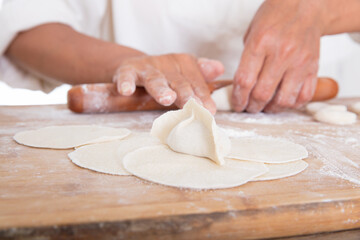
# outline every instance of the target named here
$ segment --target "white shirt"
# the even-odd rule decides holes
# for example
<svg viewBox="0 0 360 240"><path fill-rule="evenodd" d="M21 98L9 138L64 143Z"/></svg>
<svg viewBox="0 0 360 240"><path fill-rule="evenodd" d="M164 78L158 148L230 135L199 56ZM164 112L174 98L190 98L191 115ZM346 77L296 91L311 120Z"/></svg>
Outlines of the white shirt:
<svg viewBox="0 0 360 240"><path fill-rule="evenodd" d="M173 52L186 52L201 57L215 58L223 62L227 68L224 78L232 78L239 61L243 46L242 37L262 0L247 1L243 0L175 0L170 1L164 0L36 0L5 0L0 17L0 54L3 54L5 50L17 33L48 22L59 22L69 25L77 31L94 37L124 45L143 51L149 54L163 54ZM2 80L15 87L38 88L45 89L50 84L43 81L39 83L39 79L30 80L31 76L23 73L18 76L7 77ZM11 75L6 72L17 70L8 61L2 60L0 71L4 75ZM55 85L52 81L50 87ZM24 81L24 75L28 78Z"/></svg>
<svg viewBox="0 0 360 240"><path fill-rule="evenodd" d="M232 78L238 65L243 48L243 36L257 9L264 0L138 0L4 0L0 16L0 56L0 80L5 82L11 86L48 91L60 84L50 79L43 79L19 69L3 56L4 52L18 32L30 29L44 23L55 22L66 24L80 32L94 37L124 45L143 51L148 54L161 54L177 52L191 53L197 56L218 59L224 63L226 70L224 78ZM329 57L325 60L329 63Z"/></svg>

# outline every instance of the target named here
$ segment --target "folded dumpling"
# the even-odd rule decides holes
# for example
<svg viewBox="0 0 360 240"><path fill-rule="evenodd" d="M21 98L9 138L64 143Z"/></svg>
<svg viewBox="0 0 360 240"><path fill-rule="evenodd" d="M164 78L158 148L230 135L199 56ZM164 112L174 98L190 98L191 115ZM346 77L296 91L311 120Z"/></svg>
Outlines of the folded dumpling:
<svg viewBox="0 0 360 240"><path fill-rule="evenodd" d="M181 110L171 111L168 112L155 119L151 130L151 134L159 138L161 142L168 145L173 150L177 152L203 157L206 157L221 165L224 163L224 157L230 152L231 146L230 138L217 126L213 116L209 111L197 103L194 99L190 99Z"/></svg>

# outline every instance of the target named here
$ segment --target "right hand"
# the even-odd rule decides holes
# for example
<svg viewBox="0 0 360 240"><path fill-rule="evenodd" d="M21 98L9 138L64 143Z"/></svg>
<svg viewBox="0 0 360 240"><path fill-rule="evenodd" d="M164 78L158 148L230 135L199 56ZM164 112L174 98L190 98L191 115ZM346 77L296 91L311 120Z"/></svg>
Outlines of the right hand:
<svg viewBox="0 0 360 240"><path fill-rule="evenodd" d="M117 85L118 92L124 96L131 96L135 91L137 86L143 86L149 94L161 105L168 106L174 104L181 109L190 98L194 98L212 113L216 113L216 106L211 98L209 89L206 83L212 81L224 72L224 66L219 61L202 58L198 59L191 55L187 54L168 54L157 56L144 56L132 58L124 61L114 74L113 80Z"/></svg>

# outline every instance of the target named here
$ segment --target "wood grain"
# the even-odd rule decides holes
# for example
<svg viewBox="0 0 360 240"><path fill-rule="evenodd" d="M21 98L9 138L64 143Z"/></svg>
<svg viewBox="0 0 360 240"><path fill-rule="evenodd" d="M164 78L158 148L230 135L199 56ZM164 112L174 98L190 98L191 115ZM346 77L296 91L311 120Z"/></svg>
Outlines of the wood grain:
<svg viewBox="0 0 360 240"><path fill-rule="evenodd" d="M300 112L283 114L271 116L228 113L219 113L216 117L218 123L229 131L240 135L246 133L289 138L294 141L306 145L311 155L306 161L311 165L304 172L296 176L278 180L259 182L251 182L239 187L219 190L198 191L168 187L143 181L131 176L113 176L94 172L75 166L66 156L72 150L57 150L37 149L19 145L12 140L12 136L19 131L53 125L78 124L97 124L114 127L127 127L133 130L149 130L152 122L162 112L147 112L88 115L73 114L62 105L48 106L0 107L0 238L9 239L98 239L197 239L205 238L216 239L248 239L293 236L360 228L360 169L356 166L360 161L360 123L349 126L333 126L313 122L311 118ZM356 99L338 100L338 102L350 103ZM353 165L347 163L341 164L344 159L351 161Z"/></svg>

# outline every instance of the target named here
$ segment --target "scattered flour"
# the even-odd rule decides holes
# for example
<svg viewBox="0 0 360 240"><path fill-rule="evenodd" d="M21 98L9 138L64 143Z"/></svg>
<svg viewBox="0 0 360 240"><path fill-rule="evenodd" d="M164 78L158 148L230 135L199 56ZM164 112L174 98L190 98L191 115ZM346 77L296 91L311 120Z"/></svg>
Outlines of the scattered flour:
<svg viewBox="0 0 360 240"><path fill-rule="evenodd" d="M232 128L222 127L221 129L231 138L251 137L253 137L257 136L256 131L257 130L252 131L239 129L237 128Z"/></svg>
<svg viewBox="0 0 360 240"><path fill-rule="evenodd" d="M270 125L274 124L278 125L290 123L295 124L302 123L300 124L308 123L312 123L312 118L306 114L294 111L283 112L274 114L262 113L250 114L252 113L221 113L217 115L216 119L222 120L226 120L234 122L248 123Z"/></svg>
<svg viewBox="0 0 360 240"><path fill-rule="evenodd" d="M316 160L321 161L321 165L317 172L318 174L342 179L350 182L358 186L360 185L360 161L356 161L360 155L360 137L355 130L355 132L350 129L346 130L341 128L333 127L326 127L323 134L313 134L301 132L292 132L297 134L296 135L287 133L288 137L293 139L306 147L312 157ZM349 152L352 156L348 156Z"/></svg>
<svg viewBox="0 0 360 240"><path fill-rule="evenodd" d="M321 167L312 171L313 177L320 176L329 176L346 180L356 185L360 185L360 125L356 124L345 126L333 126L314 122L310 116L304 113L297 111L290 111L276 114L268 114L260 113L256 114L219 112L216 116L216 120L222 127L222 129L232 138L264 136L283 138L287 138L293 142L301 144L306 147L310 154L312 156L321 162ZM102 114L75 114L71 112L63 106L38 106L30 108L13 108L8 112L5 107L1 113L17 123L14 128L3 128L3 133L9 136L26 129L34 129L40 126L45 126L56 125L60 123L65 124L75 124L79 122L86 124L96 124L105 125L111 127L124 127L142 130L147 130L151 128L152 123L155 118L161 115L160 111L147 112L143 114L135 113L117 113L104 115ZM281 130L281 125L287 125L287 127ZM3 149L1 152L11 154ZM304 125L307 126L304 132ZM291 129L287 124L291 124Z"/></svg>

